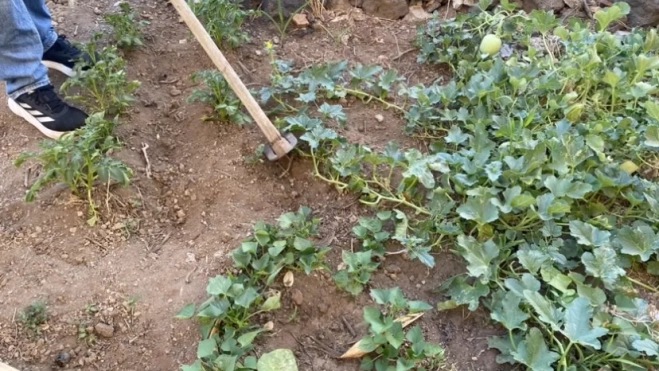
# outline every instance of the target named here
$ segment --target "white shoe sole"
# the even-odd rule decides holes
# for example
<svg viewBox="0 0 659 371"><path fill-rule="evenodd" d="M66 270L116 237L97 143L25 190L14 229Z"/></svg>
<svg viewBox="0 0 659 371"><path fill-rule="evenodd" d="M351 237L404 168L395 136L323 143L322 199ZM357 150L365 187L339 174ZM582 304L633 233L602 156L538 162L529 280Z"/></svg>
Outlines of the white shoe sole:
<svg viewBox="0 0 659 371"><path fill-rule="evenodd" d="M56 70L70 77L74 77L75 75L75 71L71 68L59 63L51 61L42 61L42 62L47 68Z"/></svg>
<svg viewBox="0 0 659 371"><path fill-rule="evenodd" d="M65 132L58 132L47 128L34 117L31 115L13 99L9 98L8 101L8 106L11 111L18 116L22 118L35 127L43 134L48 137L55 140L59 139Z"/></svg>

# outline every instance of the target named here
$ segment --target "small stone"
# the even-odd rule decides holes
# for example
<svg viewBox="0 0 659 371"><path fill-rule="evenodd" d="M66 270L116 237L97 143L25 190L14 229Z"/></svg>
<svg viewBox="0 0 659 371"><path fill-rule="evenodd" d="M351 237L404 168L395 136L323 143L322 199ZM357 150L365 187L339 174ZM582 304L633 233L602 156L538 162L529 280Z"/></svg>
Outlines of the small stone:
<svg viewBox="0 0 659 371"><path fill-rule="evenodd" d="M292 21L295 26L302 28L309 27L310 23L306 15L302 13L298 13L293 16Z"/></svg>
<svg viewBox="0 0 659 371"><path fill-rule="evenodd" d="M99 9L101 8L95 7L93 10L94 14L99 15L103 14L101 13L103 12Z"/></svg>
<svg viewBox="0 0 659 371"><path fill-rule="evenodd" d="M170 91L170 95L174 97L177 96L181 95L182 91L175 87L172 87Z"/></svg>
<svg viewBox="0 0 659 371"><path fill-rule="evenodd" d="M280 41L279 37L275 36L274 36L272 41L273 41L274 44L279 44L280 42Z"/></svg>
<svg viewBox="0 0 659 371"><path fill-rule="evenodd" d="M398 274L402 271L400 267L395 264L392 263L392 264L387 265L385 269L387 273L392 274Z"/></svg>
<svg viewBox="0 0 659 371"><path fill-rule="evenodd" d="M375 117L376 120L381 123L385 120L384 119L383 115L379 114L378 113Z"/></svg>
<svg viewBox="0 0 659 371"><path fill-rule="evenodd" d="M303 295L301 291L297 289L293 289L291 292L292 299L294 303L298 306L301 306L303 302Z"/></svg>
<svg viewBox="0 0 659 371"><path fill-rule="evenodd" d="M181 219L185 218L186 215L184 211L182 210L178 210L176 213L177 217L180 219Z"/></svg>
<svg viewBox="0 0 659 371"><path fill-rule="evenodd" d="M113 337L114 333L114 327L104 323L99 323L95 325L94 329L95 333L101 337L105 338L109 338Z"/></svg>
<svg viewBox="0 0 659 371"><path fill-rule="evenodd" d="M71 356L69 353L65 352L59 352L55 360L55 364L60 367L63 367L70 362Z"/></svg>

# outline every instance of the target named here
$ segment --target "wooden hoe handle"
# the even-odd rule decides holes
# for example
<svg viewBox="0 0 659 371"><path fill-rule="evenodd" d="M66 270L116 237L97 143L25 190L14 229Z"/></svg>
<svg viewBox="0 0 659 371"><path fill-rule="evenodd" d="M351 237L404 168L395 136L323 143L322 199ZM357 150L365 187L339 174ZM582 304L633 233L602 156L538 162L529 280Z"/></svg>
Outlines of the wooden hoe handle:
<svg viewBox="0 0 659 371"><path fill-rule="evenodd" d="M263 111L224 56L190 8L185 0L170 0L170 1L215 65L225 78L232 89L241 101L257 124L271 145L273 150L278 156L283 156L293 148L282 136Z"/></svg>
<svg viewBox="0 0 659 371"><path fill-rule="evenodd" d="M4 363L0 362L0 371L20 371Z"/></svg>

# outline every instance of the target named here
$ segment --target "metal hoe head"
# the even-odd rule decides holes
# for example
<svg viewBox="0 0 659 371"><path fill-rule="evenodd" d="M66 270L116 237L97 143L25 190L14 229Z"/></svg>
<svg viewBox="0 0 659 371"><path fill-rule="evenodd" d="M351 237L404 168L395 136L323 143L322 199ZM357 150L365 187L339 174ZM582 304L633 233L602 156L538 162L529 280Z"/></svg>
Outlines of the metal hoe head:
<svg viewBox="0 0 659 371"><path fill-rule="evenodd" d="M287 142L287 146L286 153L290 152L293 148L297 145L298 141L297 137L291 133L289 133L282 137L283 140ZM278 155L273 149L272 144L265 145L264 153L268 160L273 161L277 160L283 156Z"/></svg>

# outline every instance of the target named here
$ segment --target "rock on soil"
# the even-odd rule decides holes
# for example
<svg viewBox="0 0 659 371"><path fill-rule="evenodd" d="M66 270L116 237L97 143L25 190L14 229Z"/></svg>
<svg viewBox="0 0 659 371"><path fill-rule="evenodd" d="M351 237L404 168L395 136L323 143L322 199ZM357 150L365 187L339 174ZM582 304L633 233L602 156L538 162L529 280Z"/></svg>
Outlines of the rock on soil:
<svg viewBox="0 0 659 371"><path fill-rule="evenodd" d="M562 0L527 0L524 7L528 7L532 9L536 9L548 11L559 11L566 6L565 2Z"/></svg>
<svg viewBox="0 0 659 371"><path fill-rule="evenodd" d="M382 18L393 19L397 20L407 15L409 11L407 0L358 0L353 3L356 7L358 3L361 3L361 7L365 13Z"/></svg>
<svg viewBox="0 0 659 371"><path fill-rule="evenodd" d="M106 324L104 323L98 323L94 328L96 334L104 338L109 338L113 337L114 333L114 327Z"/></svg>
<svg viewBox="0 0 659 371"><path fill-rule="evenodd" d="M655 26L659 25L659 0L624 0L630 6L631 10L628 16L628 26L633 27L640 27Z"/></svg>
<svg viewBox="0 0 659 371"><path fill-rule="evenodd" d="M294 303L298 306L301 306L303 303L303 295L301 291L297 289L293 289L291 293L292 299Z"/></svg>

